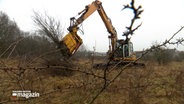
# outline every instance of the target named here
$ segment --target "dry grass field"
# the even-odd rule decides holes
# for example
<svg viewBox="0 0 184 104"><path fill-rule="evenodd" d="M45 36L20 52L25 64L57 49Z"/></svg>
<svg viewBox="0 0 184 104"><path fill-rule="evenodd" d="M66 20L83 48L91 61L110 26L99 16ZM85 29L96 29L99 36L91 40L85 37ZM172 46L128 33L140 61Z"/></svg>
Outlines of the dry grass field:
<svg viewBox="0 0 184 104"><path fill-rule="evenodd" d="M132 54L133 49L130 40L135 31L142 25L142 21L134 23L141 18L141 15L144 10L141 5L135 6L135 0L131 0L130 4L123 5L121 10L130 9L132 14L129 20L130 25L126 26L120 40L116 37L118 36L114 27L102 7L100 1L95 1L90 5L86 6L84 10L80 12L76 19L72 17L68 28L71 39L64 38L69 35L64 34L66 29L59 20L57 20L53 17L48 15L47 11L43 14L39 12L33 11L33 16L31 16L35 26L30 31L23 31L14 20L10 20L12 17L7 16L6 12L0 11L0 91L0 104L184 104L184 51L177 50L178 47L173 49L169 49L170 45L183 45L184 41L183 36L178 34L184 29L183 26L175 32L162 34L163 31L169 29L159 29L161 34L157 31L153 34L164 36L161 43L159 37L151 46L134 53L139 57L137 60L144 62L146 67L128 67L116 65L110 66L106 66L103 68L94 68L93 65L97 63L105 63L106 65L109 59L117 58L132 57L131 55L127 55L124 53ZM105 24L108 31L109 44L109 48L108 52L103 54L97 52L96 47L96 41L92 51L85 45L78 49L78 48L82 42L77 34L77 30L84 34L82 22L96 10L99 12L102 19ZM146 41L147 36L140 39ZM93 41L89 37L89 41ZM109 57L106 56L107 53Z"/></svg>
<svg viewBox="0 0 184 104"><path fill-rule="evenodd" d="M41 59L31 64L31 67L24 63L27 62L22 62L15 59L11 59L5 60L1 59L0 80L0 103L5 104L86 104L90 102L95 96L103 88L104 84L104 79L100 77L104 75L104 69L94 69L91 65L91 61L81 59L74 62L69 66L61 67L63 64L58 67L45 66ZM102 92L97 98L94 103L97 104L184 104L184 62L172 62L166 65L158 65L153 62L145 62L146 66L145 68L140 68L134 67L126 68L121 75ZM37 92L41 95L36 98L27 98L29 99L19 97L14 99L12 96L12 90L30 90L33 92ZM122 70L120 66L118 68L111 70L107 70L107 80L111 80Z"/></svg>

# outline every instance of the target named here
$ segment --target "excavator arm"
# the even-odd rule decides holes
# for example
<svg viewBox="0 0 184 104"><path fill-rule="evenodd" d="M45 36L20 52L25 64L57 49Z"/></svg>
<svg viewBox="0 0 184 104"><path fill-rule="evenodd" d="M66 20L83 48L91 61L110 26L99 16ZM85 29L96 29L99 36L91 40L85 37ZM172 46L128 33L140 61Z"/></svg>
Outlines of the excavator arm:
<svg viewBox="0 0 184 104"><path fill-rule="evenodd" d="M91 15L96 11L98 11L99 14L107 29L107 30L110 34L109 38L111 42L111 46L109 46L109 52L111 53L115 50L116 46L117 37L117 33L111 22L111 21L108 17L103 7L101 2L98 0L96 0L94 1L90 4L85 7L86 8L77 14L79 14L79 18L76 19L75 17L70 18L70 26L68 28L69 33L63 38L62 43L64 43L64 47L65 46L67 50L67 54L68 56L72 56L77 50L82 43L82 40L77 33L77 32L79 28L78 26Z"/></svg>
<svg viewBox="0 0 184 104"><path fill-rule="evenodd" d="M103 7L101 2L99 0L95 0L90 4L85 7L85 9L78 13L79 17L77 18L74 17L70 18L70 25L68 28L69 33L64 37L62 41L61 41L64 48L66 48L65 52L63 53L67 53L64 55L69 57L73 55L78 49L82 43L82 40L77 33L78 29L79 29L79 25L96 11L98 12L106 28L110 35L108 37L110 41L111 44L109 46L109 50L108 52L110 61L111 60L113 60L113 64L114 63L118 62L118 64L123 65L130 63L128 62L133 62L136 60L136 56L133 51L133 44L127 38L126 40L122 39L117 40L117 33L106 13ZM144 64L134 63L134 65L139 65L144 66ZM103 66L105 64L96 64L97 67L102 65ZM119 62L120 60L121 64ZM106 65L105 66L106 68Z"/></svg>

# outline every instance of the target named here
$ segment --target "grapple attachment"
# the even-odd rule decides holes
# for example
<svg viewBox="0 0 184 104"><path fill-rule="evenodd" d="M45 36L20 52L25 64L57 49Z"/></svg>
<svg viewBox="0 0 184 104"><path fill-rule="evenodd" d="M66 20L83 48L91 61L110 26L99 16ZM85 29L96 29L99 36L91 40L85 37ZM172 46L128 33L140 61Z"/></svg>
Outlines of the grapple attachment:
<svg viewBox="0 0 184 104"><path fill-rule="evenodd" d="M62 42L61 44L63 44L65 48L64 47L65 55L66 57L66 54L69 58L71 56L75 53L82 43L82 39L78 36L78 34L74 32L70 32L62 39L61 43Z"/></svg>

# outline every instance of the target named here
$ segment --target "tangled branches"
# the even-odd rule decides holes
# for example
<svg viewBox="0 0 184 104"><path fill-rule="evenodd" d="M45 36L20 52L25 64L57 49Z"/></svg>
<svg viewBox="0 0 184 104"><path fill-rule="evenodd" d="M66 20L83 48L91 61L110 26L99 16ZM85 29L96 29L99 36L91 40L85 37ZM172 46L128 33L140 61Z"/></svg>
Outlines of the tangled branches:
<svg viewBox="0 0 184 104"><path fill-rule="evenodd" d="M177 79L177 81L171 85L166 86L168 82L164 80L171 80L169 79L163 79L162 83L160 83L156 80L157 83L149 82L151 78L156 76L149 77L150 79L143 78L149 76L153 73L151 72L144 72L144 69L138 70L132 70L132 73L129 72L125 73L123 72L131 70L127 68L127 67L140 60L147 54L154 50L159 48L170 44L173 45L178 45L183 44L184 40L183 38L181 38L174 40L174 37L183 30L184 27L182 27L177 31L168 39L159 44L152 46L144 51L141 56L134 61L122 67L117 67L120 62L115 65L111 67L108 67L104 70L95 70L95 73L93 68L86 67L85 65L81 67L77 66L81 62L77 60L77 65L74 67L69 68L62 65L57 65L53 66L49 65L43 65L44 56L51 54L57 55L54 53L60 50L55 50L51 52L44 53L41 55L29 60L30 61L24 60L25 64L21 66L21 63L15 64L18 66L13 66L6 64L9 62L4 61L0 61L0 73L6 73L0 75L7 75L5 80L0 80L3 82L7 81L8 83L13 85L13 87L5 87L11 85L0 84L0 88L8 89L8 92L6 93L7 90L3 90L0 95L7 95L11 93L12 89L16 88L21 90L25 90L29 89L34 90L38 90L41 94L40 98L32 99L11 100L11 99L3 97L0 101L0 103L4 103L15 102L19 103L19 101L27 101L30 103L38 103L42 101L48 103L53 103L53 98L57 100L60 104L61 100L65 100L67 95L65 92L70 91L75 93L69 93L70 96L80 93L85 93L90 92L90 94L84 94L83 100L78 102L82 103L86 103L93 104L98 98L105 90L109 90L108 88L120 79L122 80L113 88L117 88L126 89L122 91L130 90L133 96L132 97L130 93L131 100L136 97L140 97L139 93L141 93L136 89L141 89L141 91L149 86L157 86L155 89L161 86L168 87L168 86L172 88L175 83L182 83L183 75L183 72L176 72L175 71L176 75L169 73ZM125 36L132 35L141 25L141 24L134 28L133 29L133 24L135 20L140 18L140 14L142 13L141 7L140 5L137 9L134 5L134 0L132 1L130 5L124 5L124 9L128 8L133 10L135 15L130 25L127 29L128 31L124 33ZM43 23L45 21L39 20L40 16L38 14L37 20L38 24L42 27L41 29L54 41L59 42L57 37L59 33L53 30L54 26L48 27L50 23ZM60 76L58 77L54 75L52 76L44 73L49 72L49 70L55 70L53 69L65 70L69 71L76 72L74 76L70 77L64 77ZM123 78L127 78L128 75L134 78L125 80L119 77L123 74ZM173 92L166 91L166 96L169 98ZM15 45L15 46L20 42L18 41L8 47L7 50L11 47ZM183 85L181 84L179 87L182 92ZM76 100L81 99L78 94ZM131 74L133 73L138 76L135 77ZM112 70L114 71L116 68L115 73L112 74ZM140 82L144 82L144 85L141 85ZM14 52L14 46L11 52ZM133 85L133 81L137 82ZM59 98L57 99L56 98L59 94ZM160 73L156 75L161 76ZM6 51L1 54L2 56ZM48 31L52 31L50 34ZM178 94L177 90L175 94ZM71 97L72 100L75 97ZM68 103L68 101L62 103ZM94 92L91 91L93 88ZM138 94L134 93L137 91ZM39 23L38 21L43 21ZM2 78L5 76L0 76ZM124 82L126 84L121 84ZM49 97L51 100L48 100ZM136 73L140 71L140 73ZM125 94L125 92L122 93Z"/></svg>
<svg viewBox="0 0 184 104"><path fill-rule="evenodd" d="M119 77L127 68L129 66L143 58L144 56L150 52L163 46L165 46L169 44L175 44L173 45L180 43L181 45L184 41L184 40L183 38L179 39L174 40L176 41L171 42L176 35L181 31L182 31L184 27L181 27L178 31L171 36L167 41L167 39L162 43L155 46L152 46L144 51L143 51L142 55L135 60L136 61L130 62L130 63L126 65L121 68L120 68L121 71L111 79L109 80L111 81L107 80L107 70L104 70L104 85L101 90L97 93L91 101L90 104L93 104L96 99L97 99L100 94L104 92L105 89L109 86L118 78L119 78ZM119 62L110 69L109 70L115 69L120 69L119 68L117 68L117 65L121 63Z"/></svg>
<svg viewBox="0 0 184 104"><path fill-rule="evenodd" d="M43 34L54 42L57 46L58 47L60 47L60 37L61 39L64 31L62 29L61 24L60 22L55 20L54 18L49 16L49 15L45 13L45 15L41 15L40 13L36 12L34 12L33 20L35 24L36 24L39 29L39 31L42 35Z"/></svg>

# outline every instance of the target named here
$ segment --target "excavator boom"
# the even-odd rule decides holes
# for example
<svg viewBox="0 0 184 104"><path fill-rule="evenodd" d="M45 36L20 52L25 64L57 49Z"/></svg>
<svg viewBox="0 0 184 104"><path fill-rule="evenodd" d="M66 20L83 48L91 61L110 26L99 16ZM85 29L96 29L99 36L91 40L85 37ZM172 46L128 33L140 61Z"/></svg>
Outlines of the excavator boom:
<svg viewBox="0 0 184 104"><path fill-rule="evenodd" d="M85 9L78 13L79 17L77 18L74 17L70 18L70 25L68 28L69 33L65 36L61 42L61 43L65 49L66 47L65 55L63 56L67 56L69 57L73 55L77 50L82 43L82 40L77 33L78 29L79 29L79 25L96 11L97 11L101 18L107 30L110 35L108 37L110 41L108 56L110 60L113 60L113 63L110 64L113 64L119 62L121 62L120 66L126 64L130 62L134 62L136 60L136 56L134 52L133 51L133 46L132 42L129 41L129 39L117 39L117 33L106 13L103 7L101 2L99 0L95 0L90 4L85 7ZM103 64L97 64L97 67L102 65L103 67ZM140 64L141 66L144 64ZM133 64L136 65L136 64L137 63Z"/></svg>
<svg viewBox="0 0 184 104"><path fill-rule="evenodd" d="M68 28L69 33L63 38L62 43L64 43L67 50L67 54L68 56L72 56L77 50L78 48L82 43L82 39L78 36L77 32L78 28L79 25L91 15L96 11L98 11L99 14L107 29L107 30L110 34L109 38L111 42L111 46L109 48L109 52L111 53L115 50L116 46L117 37L117 33L106 13L104 10L104 9L101 2L98 0L93 1L91 4L90 4L85 7L86 8L77 14L79 14L79 18L76 19L75 17L70 18L70 26Z"/></svg>

